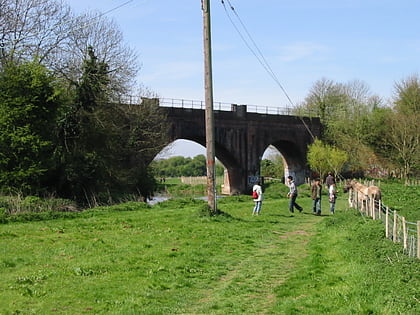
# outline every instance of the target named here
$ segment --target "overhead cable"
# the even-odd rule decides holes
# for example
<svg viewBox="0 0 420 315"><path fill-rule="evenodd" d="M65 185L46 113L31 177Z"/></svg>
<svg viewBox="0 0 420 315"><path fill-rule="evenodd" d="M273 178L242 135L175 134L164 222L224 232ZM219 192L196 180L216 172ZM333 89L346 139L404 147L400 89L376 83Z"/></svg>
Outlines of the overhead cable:
<svg viewBox="0 0 420 315"><path fill-rule="evenodd" d="M284 94L291 105L294 107L296 107L285 89L281 83L273 70L256 43L247 28L231 3L230 0L226 0L230 7L230 9L234 14L238 20L242 28L246 33L246 37L242 34L241 30L239 28L233 20L226 7L224 0L220 0L223 6L226 14L228 18L240 37L248 48L257 59L261 65L274 81L280 88ZM313 139L316 139L310 129L305 122L302 117L298 116ZM251 41L251 45L246 38L249 37L247 38Z"/></svg>

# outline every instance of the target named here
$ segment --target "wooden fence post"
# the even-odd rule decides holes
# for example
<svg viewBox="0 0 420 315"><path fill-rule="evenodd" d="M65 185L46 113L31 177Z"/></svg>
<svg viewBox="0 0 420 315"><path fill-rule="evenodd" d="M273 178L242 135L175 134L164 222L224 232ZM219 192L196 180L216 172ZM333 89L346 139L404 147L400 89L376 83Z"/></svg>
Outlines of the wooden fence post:
<svg viewBox="0 0 420 315"><path fill-rule="evenodd" d="M376 201L373 197L372 199L372 219L375 220L376 220Z"/></svg>
<svg viewBox="0 0 420 315"><path fill-rule="evenodd" d="M397 242L397 212L395 209L393 212L394 217L393 220L393 241L394 243Z"/></svg>
<svg viewBox="0 0 420 315"><path fill-rule="evenodd" d="M378 202L378 218L381 219L382 213L381 215L382 209L382 207L381 198Z"/></svg>
<svg viewBox="0 0 420 315"><path fill-rule="evenodd" d="M385 216L385 230L386 238L389 239L389 209L390 208L386 207Z"/></svg>
<svg viewBox="0 0 420 315"><path fill-rule="evenodd" d="M374 221L375 219L375 201L373 197L371 199L371 217Z"/></svg>
<svg viewBox="0 0 420 315"><path fill-rule="evenodd" d="M417 221L417 258L420 259L420 221Z"/></svg>
<svg viewBox="0 0 420 315"><path fill-rule="evenodd" d="M360 210L359 207L359 201L358 192L356 189L355 193L356 192L355 196L356 198L356 209L359 210Z"/></svg>
<svg viewBox="0 0 420 315"><path fill-rule="evenodd" d="M402 221L403 237L403 246L404 250L407 250L407 237L408 239L407 230L406 221L405 217L402 217Z"/></svg>

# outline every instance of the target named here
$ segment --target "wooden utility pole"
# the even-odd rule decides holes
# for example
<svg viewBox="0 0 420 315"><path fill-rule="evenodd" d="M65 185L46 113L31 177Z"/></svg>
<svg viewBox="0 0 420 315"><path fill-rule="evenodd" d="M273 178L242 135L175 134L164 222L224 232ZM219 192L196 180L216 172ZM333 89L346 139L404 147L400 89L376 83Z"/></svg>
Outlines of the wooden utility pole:
<svg viewBox="0 0 420 315"><path fill-rule="evenodd" d="M211 40L210 4L210 0L201 0L202 4L203 18L204 57L204 73L205 77L204 81L205 85L205 117L206 139L207 182L208 204L213 215L216 214L217 210L216 201L215 167L215 155L214 132L213 96L212 71Z"/></svg>

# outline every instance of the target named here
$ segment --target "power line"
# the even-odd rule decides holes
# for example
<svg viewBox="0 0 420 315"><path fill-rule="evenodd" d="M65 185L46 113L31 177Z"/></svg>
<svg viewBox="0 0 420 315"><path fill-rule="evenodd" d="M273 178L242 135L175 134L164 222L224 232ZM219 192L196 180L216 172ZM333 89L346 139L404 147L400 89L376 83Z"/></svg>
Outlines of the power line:
<svg viewBox="0 0 420 315"><path fill-rule="evenodd" d="M282 91L293 108L295 106L293 102L285 89L281 83L273 70L256 43L247 28L231 3L230 0L226 0L229 5L231 10L234 14L238 20L252 44L253 49L247 40L233 20L228 11L225 4L224 0L220 0L223 6L226 14L231 23L245 44L252 53L254 55L265 70L279 87ZM313 139L315 138L310 129L307 125L302 117L298 116Z"/></svg>

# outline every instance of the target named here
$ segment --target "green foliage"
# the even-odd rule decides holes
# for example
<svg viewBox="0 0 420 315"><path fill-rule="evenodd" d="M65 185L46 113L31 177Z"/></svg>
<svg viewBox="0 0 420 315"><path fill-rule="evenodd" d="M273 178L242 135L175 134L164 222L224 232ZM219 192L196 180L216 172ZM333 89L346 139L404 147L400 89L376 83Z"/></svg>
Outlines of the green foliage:
<svg viewBox="0 0 420 315"><path fill-rule="evenodd" d="M154 160L151 164L151 166L154 170L156 176L163 177L169 177L192 176L206 176L207 171L206 164L206 157L203 155L198 155L192 158L188 157L177 156L166 159ZM216 164L216 176L223 176L224 168L219 161Z"/></svg>
<svg viewBox="0 0 420 315"><path fill-rule="evenodd" d="M146 198L151 196L156 187L153 170L148 166L153 157L167 144L165 122L166 118L160 109L156 99L143 99L141 106L118 104L111 102L111 95L107 86L109 82L107 65L99 61L90 46L88 56L84 63L84 73L70 95L76 103L64 105L61 112L58 136L59 143L56 152L56 164L51 181L59 195L74 199L86 205L91 206L105 203L109 204L119 200L122 194L139 194Z"/></svg>
<svg viewBox="0 0 420 315"><path fill-rule="evenodd" d="M308 146L308 150L307 159L311 169L315 170L319 175L322 180L325 174L330 170L333 170L336 176L340 173L348 159L347 153L341 150L326 144L317 138L312 144Z"/></svg>
<svg viewBox="0 0 420 315"><path fill-rule="evenodd" d="M315 82L301 106L295 110L297 114L309 110L316 113L320 118L324 128L321 140L347 153L348 157L348 162L346 166L349 171L364 171L368 174L378 175L386 169L393 169L398 168L398 173L405 177L417 174L420 168L418 159L419 153L418 127L419 115L419 99L420 81L417 75L403 80L395 85L395 95L394 104L386 104L377 96L371 94L368 87L362 82L354 81L344 84L322 79Z"/></svg>
<svg viewBox="0 0 420 315"><path fill-rule="evenodd" d="M271 177L275 178L280 179L284 177L284 168L283 161L281 157L282 156L277 156L277 158L273 159L263 159L261 162L261 176L266 177Z"/></svg>
<svg viewBox="0 0 420 315"><path fill-rule="evenodd" d="M99 61L95 54L93 47L89 46L87 51L88 57L84 61L82 68L83 72L79 82L76 87L77 102L79 107L89 112L93 112L95 108L105 101L107 101L106 93L108 89L108 85L110 81L108 75L108 64Z"/></svg>
<svg viewBox="0 0 420 315"><path fill-rule="evenodd" d="M21 64L8 63L1 69L0 76L0 186L18 189L24 191L32 191L36 192L42 189L42 184L45 179L45 175L48 169L52 165L53 135L57 109L59 105L59 98L53 76L42 66L35 62L30 62Z"/></svg>

